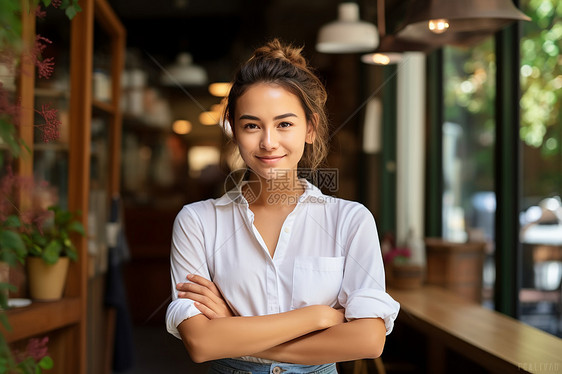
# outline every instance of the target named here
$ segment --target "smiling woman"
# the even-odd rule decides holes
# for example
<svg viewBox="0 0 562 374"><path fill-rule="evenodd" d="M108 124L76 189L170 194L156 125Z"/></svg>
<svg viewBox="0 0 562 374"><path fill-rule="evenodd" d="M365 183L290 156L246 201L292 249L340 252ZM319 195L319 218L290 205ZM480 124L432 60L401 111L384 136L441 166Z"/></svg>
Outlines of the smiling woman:
<svg viewBox="0 0 562 374"><path fill-rule="evenodd" d="M306 119L305 113L297 97L277 84L264 83L251 86L238 100L235 127L236 141L242 157L248 167L263 178L268 179L273 177L280 172L297 171L297 166L303 155L305 144L312 144L314 135L314 124Z"/></svg>
<svg viewBox="0 0 562 374"><path fill-rule="evenodd" d="M391 331L400 306L385 291L383 266L375 221L369 211L359 203L326 196L316 187L297 175L303 168L316 169L326 154L327 123L324 108L326 93L318 79L310 70L298 49L286 46L275 40L255 52L253 57L241 67L235 78L229 95L226 116L231 127L234 141L247 168L247 179L219 199L202 201L184 206L176 218L172 240L171 262L173 290L167 313L167 330L183 341L192 359L197 362L213 360L211 373L231 373L243 371L262 373L290 371L300 373L336 373L335 362L377 357L382 353L386 335Z"/></svg>

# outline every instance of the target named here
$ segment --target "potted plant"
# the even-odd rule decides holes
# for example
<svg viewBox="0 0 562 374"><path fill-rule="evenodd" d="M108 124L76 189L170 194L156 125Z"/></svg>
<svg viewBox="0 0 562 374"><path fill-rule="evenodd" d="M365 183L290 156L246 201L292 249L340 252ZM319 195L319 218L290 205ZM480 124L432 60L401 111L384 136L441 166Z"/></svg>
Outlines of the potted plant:
<svg viewBox="0 0 562 374"><path fill-rule="evenodd" d="M23 231L22 237L27 249L28 255L26 260L29 289L31 298L35 300L47 301L61 299L69 265L69 261L76 261L78 256L76 248L71 239L72 234L85 235L84 226L75 218L78 212L71 212L56 205L48 208L50 216L38 224L29 224Z"/></svg>
<svg viewBox="0 0 562 374"><path fill-rule="evenodd" d="M423 270L422 266L411 262L411 249L406 246L401 247L397 246L393 234L386 234L383 238L381 245L381 249L383 254L383 261L385 265L386 282L389 287L400 289L410 289L422 287L423 279Z"/></svg>

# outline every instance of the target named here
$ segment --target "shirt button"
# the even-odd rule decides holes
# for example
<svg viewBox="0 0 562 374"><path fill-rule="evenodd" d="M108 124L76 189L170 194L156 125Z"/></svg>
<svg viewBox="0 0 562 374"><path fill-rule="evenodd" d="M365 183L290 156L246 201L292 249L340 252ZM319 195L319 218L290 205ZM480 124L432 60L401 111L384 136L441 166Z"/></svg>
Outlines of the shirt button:
<svg viewBox="0 0 562 374"><path fill-rule="evenodd" d="M280 367L276 366L278 367L274 367L272 371L273 374L280 374L285 371L286 370L284 370Z"/></svg>
<svg viewBox="0 0 562 374"><path fill-rule="evenodd" d="M285 227L284 229L285 233L289 233L290 232L290 228L289 227Z"/></svg>

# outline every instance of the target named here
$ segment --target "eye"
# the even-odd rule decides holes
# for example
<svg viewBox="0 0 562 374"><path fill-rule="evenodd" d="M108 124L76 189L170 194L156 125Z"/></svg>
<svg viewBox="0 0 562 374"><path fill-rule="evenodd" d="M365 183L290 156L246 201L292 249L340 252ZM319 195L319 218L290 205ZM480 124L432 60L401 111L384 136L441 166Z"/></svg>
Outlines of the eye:
<svg viewBox="0 0 562 374"><path fill-rule="evenodd" d="M259 127L256 124L252 123L248 123L243 125L243 128L246 129L251 130L256 129Z"/></svg>
<svg viewBox="0 0 562 374"><path fill-rule="evenodd" d="M293 124L289 122L282 122L277 125L281 128L287 128L292 126Z"/></svg>

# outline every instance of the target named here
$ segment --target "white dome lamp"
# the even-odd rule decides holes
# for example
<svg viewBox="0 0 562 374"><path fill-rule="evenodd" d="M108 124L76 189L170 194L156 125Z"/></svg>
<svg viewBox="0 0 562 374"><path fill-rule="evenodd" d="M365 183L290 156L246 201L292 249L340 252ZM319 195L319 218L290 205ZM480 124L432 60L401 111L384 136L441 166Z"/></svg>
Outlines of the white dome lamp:
<svg viewBox="0 0 562 374"><path fill-rule="evenodd" d="M161 80L163 84L168 86L179 85L181 86L186 85L198 86L207 84L207 75L205 69L197 65L193 64L193 60L191 54L183 52L178 55L175 63L163 71Z"/></svg>
<svg viewBox="0 0 562 374"><path fill-rule="evenodd" d="M317 51L323 53L355 53L368 52L373 50L379 45L379 39L377 29L372 23L364 22L359 19L359 8L358 4L350 2L340 3L338 9L338 20L327 24L322 27L319 32L316 47Z"/></svg>

